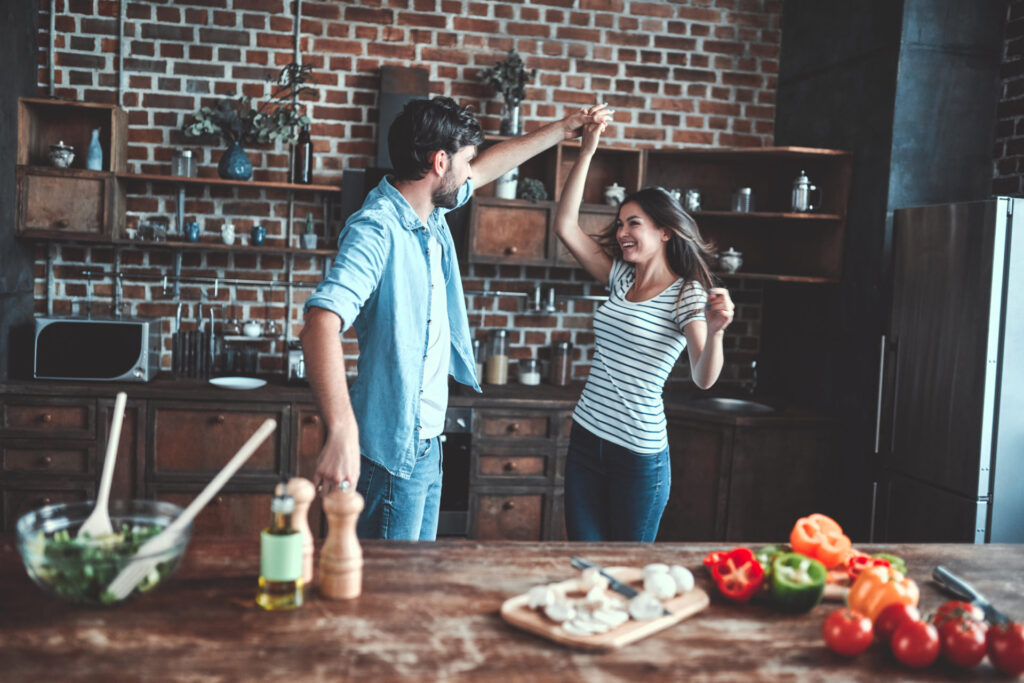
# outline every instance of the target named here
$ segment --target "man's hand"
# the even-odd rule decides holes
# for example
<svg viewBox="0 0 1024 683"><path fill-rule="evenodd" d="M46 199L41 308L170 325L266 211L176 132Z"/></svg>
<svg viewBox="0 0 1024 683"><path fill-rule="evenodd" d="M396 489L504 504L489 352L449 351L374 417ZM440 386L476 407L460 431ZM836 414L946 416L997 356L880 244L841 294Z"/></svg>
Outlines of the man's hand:
<svg viewBox="0 0 1024 683"><path fill-rule="evenodd" d="M570 140L580 136L585 125L590 124L606 124L611 121L611 116L614 112L607 109L607 103L601 103L588 108L583 108L567 116L562 120L563 138L566 140Z"/></svg>
<svg viewBox="0 0 1024 683"><path fill-rule="evenodd" d="M324 496L339 487L343 481L348 481L353 490L358 481L360 470L360 456L358 430L354 422L350 428L330 432L320 454L314 478L314 484L318 493Z"/></svg>

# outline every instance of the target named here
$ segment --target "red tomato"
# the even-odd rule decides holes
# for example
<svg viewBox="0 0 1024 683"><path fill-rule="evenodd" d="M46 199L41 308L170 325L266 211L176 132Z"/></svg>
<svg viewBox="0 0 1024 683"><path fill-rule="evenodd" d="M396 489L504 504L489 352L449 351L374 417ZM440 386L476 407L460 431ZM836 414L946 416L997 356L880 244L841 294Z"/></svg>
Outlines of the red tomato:
<svg viewBox="0 0 1024 683"><path fill-rule="evenodd" d="M920 621L920 613L916 606L894 603L884 608L875 619L874 625L874 633L879 640L887 643L891 641L892 636L898 627L905 621Z"/></svg>
<svg viewBox="0 0 1024 683"><path fill-rule="evenodd" d="M939 629L943 657L955 666L963 668L971 668L979 664L986 654L986 628L984 623L968 618L946 620Z"/></svg>
<svg viewBox="0 0 1024 683"><path fill-rule="evenodd" d="M933 625L920 621L905 621L896 630L892 637L891 644L892 650L897 659L905 665L914 668L923 668L932 664L938 656L940 651L940 643L938 631Z"/></svg>
<svg viewBox="0 0 1024 683"><path fill-rule="evenodd" d="M873 636L872 624L869 618L847 608L841 608L831 613L826 619L823 625L823 636L827 647L838 654L849 657L855 656L863 652L871 644Z"/></svg>
<svg viewBox="0 0 1024 683"><path fill-rule="evenodd" d="M984 621L984 614L981 608L971 603L960 601L949 601L940 606L934 615L933 621L936 626L941 628L946 622L956 619L968 619L976 621Z"/></svg>
<svg viewBox="0 0 1024 683"><path fill-rule="evenodd" d="M989 626L986 639L989 657L998 669L1005 673L1015 676L1024 672L1024 626L1018 623L1011 623Z"/></svg>

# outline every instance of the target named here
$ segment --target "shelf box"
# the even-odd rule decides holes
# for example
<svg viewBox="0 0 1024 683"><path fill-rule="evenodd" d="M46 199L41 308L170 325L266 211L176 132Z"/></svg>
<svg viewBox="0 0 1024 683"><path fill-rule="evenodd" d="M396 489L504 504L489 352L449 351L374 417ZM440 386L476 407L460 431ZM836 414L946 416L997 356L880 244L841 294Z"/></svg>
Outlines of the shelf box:
<svg viewBox="0 0 1024 683"><path fill-rule="evenodd" d="M587 175L583 193L583 203L604 204L604 188L616 182L625 188L627 195L644 187L643 152L638 149L609 146L599 146L592 158ZM565 183L572 168L579 158L580 152L580 144L567 142L558 146L558 161L557 190L553 198L560 199Z"/></svg>
<svg viewBox="0 0 1024 683"><path fill-rule="evenodd" d="M87 237L111 239L115 231L120 234L123 222L124 193L110 173L84 170L18 166L17 171L17 233L23 234L29 233L38 237Z"/></svg>
<svg viewBox="0 0 1024 683"><path fill-rule="evenodd" d="M518 200L485 199L472 199L469 236L469 258L471 262L488 263L512 263L522 265L550 265L548 227L553 206L553 202L540 202L534 203Z"/></svg>
<svg viewBox="0 0 1024 683"><path fill-rule="evenodd" d="M119 106L34 98L19 98L18 115L18 138L17 165L49 167L49 147L61 141L74 147L75 156L72 165L72 169L85 169L92 130L98 128L100 132L100 142L103 149L103 171L122 172L126 170L127 115Z"/></svg>

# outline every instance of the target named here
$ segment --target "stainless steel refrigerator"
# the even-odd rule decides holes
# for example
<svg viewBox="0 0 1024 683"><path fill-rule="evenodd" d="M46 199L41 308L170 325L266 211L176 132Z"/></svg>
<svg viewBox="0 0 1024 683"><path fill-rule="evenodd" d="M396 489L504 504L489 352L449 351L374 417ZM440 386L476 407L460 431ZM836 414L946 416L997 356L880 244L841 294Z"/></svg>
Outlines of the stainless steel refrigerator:
<svg viewBox="0 0 1024 683"><path fill-rule="evenodd" d="M873 520L876 541L1024 542L1024 199L1000 197L992 200L901 209L894 213L893 256L893 293L888 332L880 345L878 424L876 428L877 519Z"/></svg>

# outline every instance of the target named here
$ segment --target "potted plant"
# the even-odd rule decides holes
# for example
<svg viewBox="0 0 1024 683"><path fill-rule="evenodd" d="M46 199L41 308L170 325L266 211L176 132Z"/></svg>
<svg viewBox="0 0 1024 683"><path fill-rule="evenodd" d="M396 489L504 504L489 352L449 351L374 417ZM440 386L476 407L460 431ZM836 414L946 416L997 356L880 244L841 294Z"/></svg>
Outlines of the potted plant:
<svg viewBox="0 0 1024 683"><path fill-rule="evenodd" d="M301 95L316 92L308 83L314 81L311 65L291 63L283 67L276 80L270 97L264 102L255 104L250 96L232 94L222 98L212 106L202 106L182 128L183 133L190 138L216 134L230 144L218 164L219 176L228 179L248 180L252 174L252 166L243 145L274 143L278 141L293 142L302 126L308 125L311 121L305 113L305 106L297 101Z"/></svg>
<svg viewBox="0 0 1024 683"><path fill-rule="evenodd" d="M504 101L504 109L499 132L503 135L518 135L520 131L519 114L519 106L525 95L525 85L536 77L537 71L526 71L524 61L515 50L511 49L504 60L496 63L494 67L487 68L482 73L482 79L492 87L496 94L500 94Z"/></svg>

